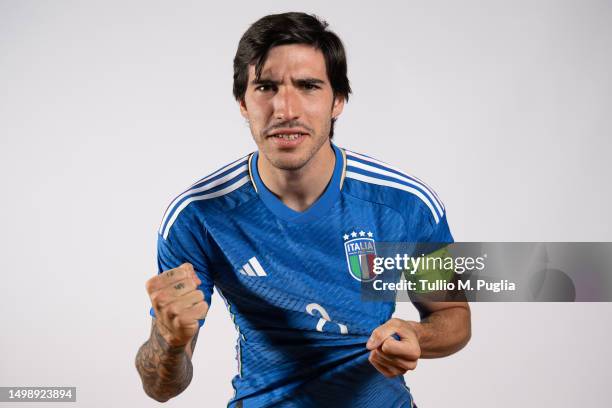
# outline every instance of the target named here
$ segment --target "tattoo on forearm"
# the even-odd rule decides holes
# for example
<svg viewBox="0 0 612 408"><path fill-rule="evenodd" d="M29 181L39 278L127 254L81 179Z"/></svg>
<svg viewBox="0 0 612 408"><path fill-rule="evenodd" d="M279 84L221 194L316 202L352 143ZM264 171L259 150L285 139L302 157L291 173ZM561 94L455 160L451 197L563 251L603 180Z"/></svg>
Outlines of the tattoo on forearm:
<svg viewBox="0 0 612 408"><path fill-rule="evenodd" d="M136 357L136 366L143 383L143 387L148 395L160 401L165 401L177 395L187 388L193 376L193 367L190 359L186 352L184 347L176 347L168 345L153 323L150 339L140 347ZM195 344L197 333L191 343L192 351Z"/></svg>

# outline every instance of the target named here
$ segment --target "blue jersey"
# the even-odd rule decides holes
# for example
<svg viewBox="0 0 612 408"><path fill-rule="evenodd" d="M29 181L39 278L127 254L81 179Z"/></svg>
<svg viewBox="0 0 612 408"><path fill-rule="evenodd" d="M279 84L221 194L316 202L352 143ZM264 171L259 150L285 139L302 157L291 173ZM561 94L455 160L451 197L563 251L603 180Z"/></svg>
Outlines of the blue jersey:
<svg viewBox="0 0 612 408"><path fill-rule="evenodd" d="M238 332L237 347L238 373L232 381L235 393L228 407L412 407L412 396L402 377L386 378L369 363L366 343L373 330L390 319L395 307L394 302L364 302L361 298L362 283L373 278L367 261L375 254L375 242L452 242L444 207L434 192L421 181L372 158L341 149L332 144L336 159L333 175L322 196L305 212L297 212L284 205L263 183L257 171L257 152L236 161L194 184L170 204L160 225L158 244L158 263L160 272L176 267L185 262L191 263L202 282L200 287L209 305L214 287L224 300Z"/></svg>

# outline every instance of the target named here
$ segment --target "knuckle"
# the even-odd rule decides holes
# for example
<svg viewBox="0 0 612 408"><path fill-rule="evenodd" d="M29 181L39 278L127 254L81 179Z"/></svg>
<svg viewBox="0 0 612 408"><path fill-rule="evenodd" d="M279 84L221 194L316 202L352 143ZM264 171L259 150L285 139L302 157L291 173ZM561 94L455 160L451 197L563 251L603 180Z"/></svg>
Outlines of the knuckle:
<svg viewBox="0 0 612 408"><path fill-rule="evenodd" d="M147 280L145 284L145 288L147 292L147 293L151 294L154 290L155 284L155 278L154 278Z"/></svg>
<svg viewBox="0 0 612 408"><path fill-rule="evenodd" d="M187 289L188 287L188 283L186 286L185 282L181 281L177 282L175 282L172 287L175 291L179 291L180 292L185 290L187 285Z"/></svg>
<svg viewBox="0 0 612 408"><path fill-rule="evenodd" d="M176 327L184 327L187 319L186 317L181 315L177 315L174 319L174 323Z"/></svg>
<svg viewBox="0 0 612 408"><path fill-rule="evenodd" d="M413 367L411 363L406 361L401 361L398 365L403 371L404 372L408 371L413 369Z"/></svg>
<svg viewBox="0 0 612 408"><path fill-rule="evenodd" d="M176 304L171 304L167 306L166 311L167 315L172 318L178 316L180 311L179 312L178 308Z"/></svg>
<svg viewBox="0 0 612 408"><path fill-rule="evenodd" d="M201 316L200 318L202 319L206 317L208 313L209 308L207 303L203 302L202 304L201 311Z"/></svg>
<svg viewBox="0 0 612 408"><path fill-rule="evenodd" d="M177 280L181 280L185 278L187 275L186 271L180 267L175 270L174 276Z"/></svg>
<svg viewBox="0 0 612 408"><path fill-rule="evenodd" d="M170 319L170 323L174 332L178 334L180 333L181 326L180 323L179 318L176 316L175 316Z"/></svg>
<svg viewBox="0 0 612 408"><path fill-rule="evenodd" d="M417 361L416 360L414 361L403 361L401 365L402 368L406 370L412 370L416 369L417 365Z"/></svg>
<svg viewBox="0 0 612 408"><path fill-rule="evenodd" d="M372 332L371 337L372 338L376 341L382 340L381 339L382 334L380 329L378 328Z"/></svg>
<svg viewBox="0 0 612 408"><path fill-rule="evenodd" d="M186 331L191 332L195 327L199 327L198 326L197 320L193 318L186 316L177 316L175 319L175 326L180 329L184 332Z"/></svg>
<svg viewBox="0 0 612 408"><path fill-rule="evenodd" d="M184 263L178 267L184 271L184 272L188 274L189 273L194 272L194 269L192 264L190 263Z"/></svg>
<svg viewBox="0 0 612 408"><path fill-rule="evenodd" d="M368 357L368 361L373 364L375 363L374 353L373 351L371 352L370 353Z"/></svg>
<svg viewBox="0 0 612 408"><path fill-rule="evenodd" d="M190 291L197 289L197 285L195 281L193 279L190 279L186 280L186 288Z"/></svg>
<svg viewBox="0 0 612 408"><path fill-rule="evenodd" d="M177 271L175 270L177 269L170 269L162 272L159 276L165 278L170 278L174 276Z"/></svg>
<svg viewBox="0 0 612 408"><path fill-rule="evenodd" d="M150 298L153 305L159 307L163 307L165 302L165 297L163 293L164 292L154 292L150 294Z"/></svg>
<svg viewBox="0 0 612 408"><path fill-rule="evenodd" d="M193 304L200 302L203 300L203 294L201 294L201 291L197 290L192 290L186 295L188 300Z"/></svg>
<svg viewBox="0 0 612 408"><path fill-rule="evenodd" d="M202 314L207 311L206 303L202 302L198 302L194 307L196 313L201 314Z"/></svg>
<svg viewBox="0 0 612 408"><path fill-rule="evenodd" d="M180 267L172 269L163 272L164 277L169 280L180 280L184 274L184 273Z"/></svg>

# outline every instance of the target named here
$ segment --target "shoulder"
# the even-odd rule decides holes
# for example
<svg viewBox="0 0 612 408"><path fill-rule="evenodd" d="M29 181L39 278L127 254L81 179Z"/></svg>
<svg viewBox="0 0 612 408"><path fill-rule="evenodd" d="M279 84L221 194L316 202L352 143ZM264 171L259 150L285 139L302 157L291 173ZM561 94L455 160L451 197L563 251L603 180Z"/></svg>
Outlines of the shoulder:
<svg viewBox="0 0 612 408"><path fill-rule="evenodd" d="M242 188L249 183L248 161L251 153L224 166L195 182L172 200L166 209L158 231L162 238L167 239L171 229L175 228L179 225L192 224L195 219L200 217L208 210L227 211L239 204L241 200L245 198L241 192Z"/></svg>
<svg viewBox="0 0 612 408"><path fill-rule="evenodd" d="M422 180L411 174L374 158L345 149L347 162L345 181L348 193L355 197L391 207L406 217L425 217L430 225L434 226L440 223L445 217L445 209L444 205L434 190Z"/></svg>

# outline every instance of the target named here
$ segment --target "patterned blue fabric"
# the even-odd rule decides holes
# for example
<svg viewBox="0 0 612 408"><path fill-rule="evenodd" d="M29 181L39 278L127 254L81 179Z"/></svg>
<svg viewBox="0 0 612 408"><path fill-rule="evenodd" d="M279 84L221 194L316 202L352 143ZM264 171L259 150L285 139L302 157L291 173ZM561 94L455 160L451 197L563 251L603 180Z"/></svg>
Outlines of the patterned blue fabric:
<svg viewBox="0 0 612 408"><path fill-rule="evenodd" d="M402 376L387 379L369 363L365 344L373 330L391 318L395 307L394 302L363 302L360 297L363 277L351 270L346 243L353 239L362 242L404 241L411 242L453 242L443 205L432 190L419 180L372 158L344 150L332 145L336 159L333 176L322 196L306 212L297 212L285 206L263 183L257 171L258 152L230 164L195 184L173 201L167 210L159 230L158 258L159 272L176 267L184 262L192 263L202 282L201 289L210 304L214 287L224 300L238 331L237 350L238 373L232 381L235 393L228 407L409 407L414 403Z"/></svg>

